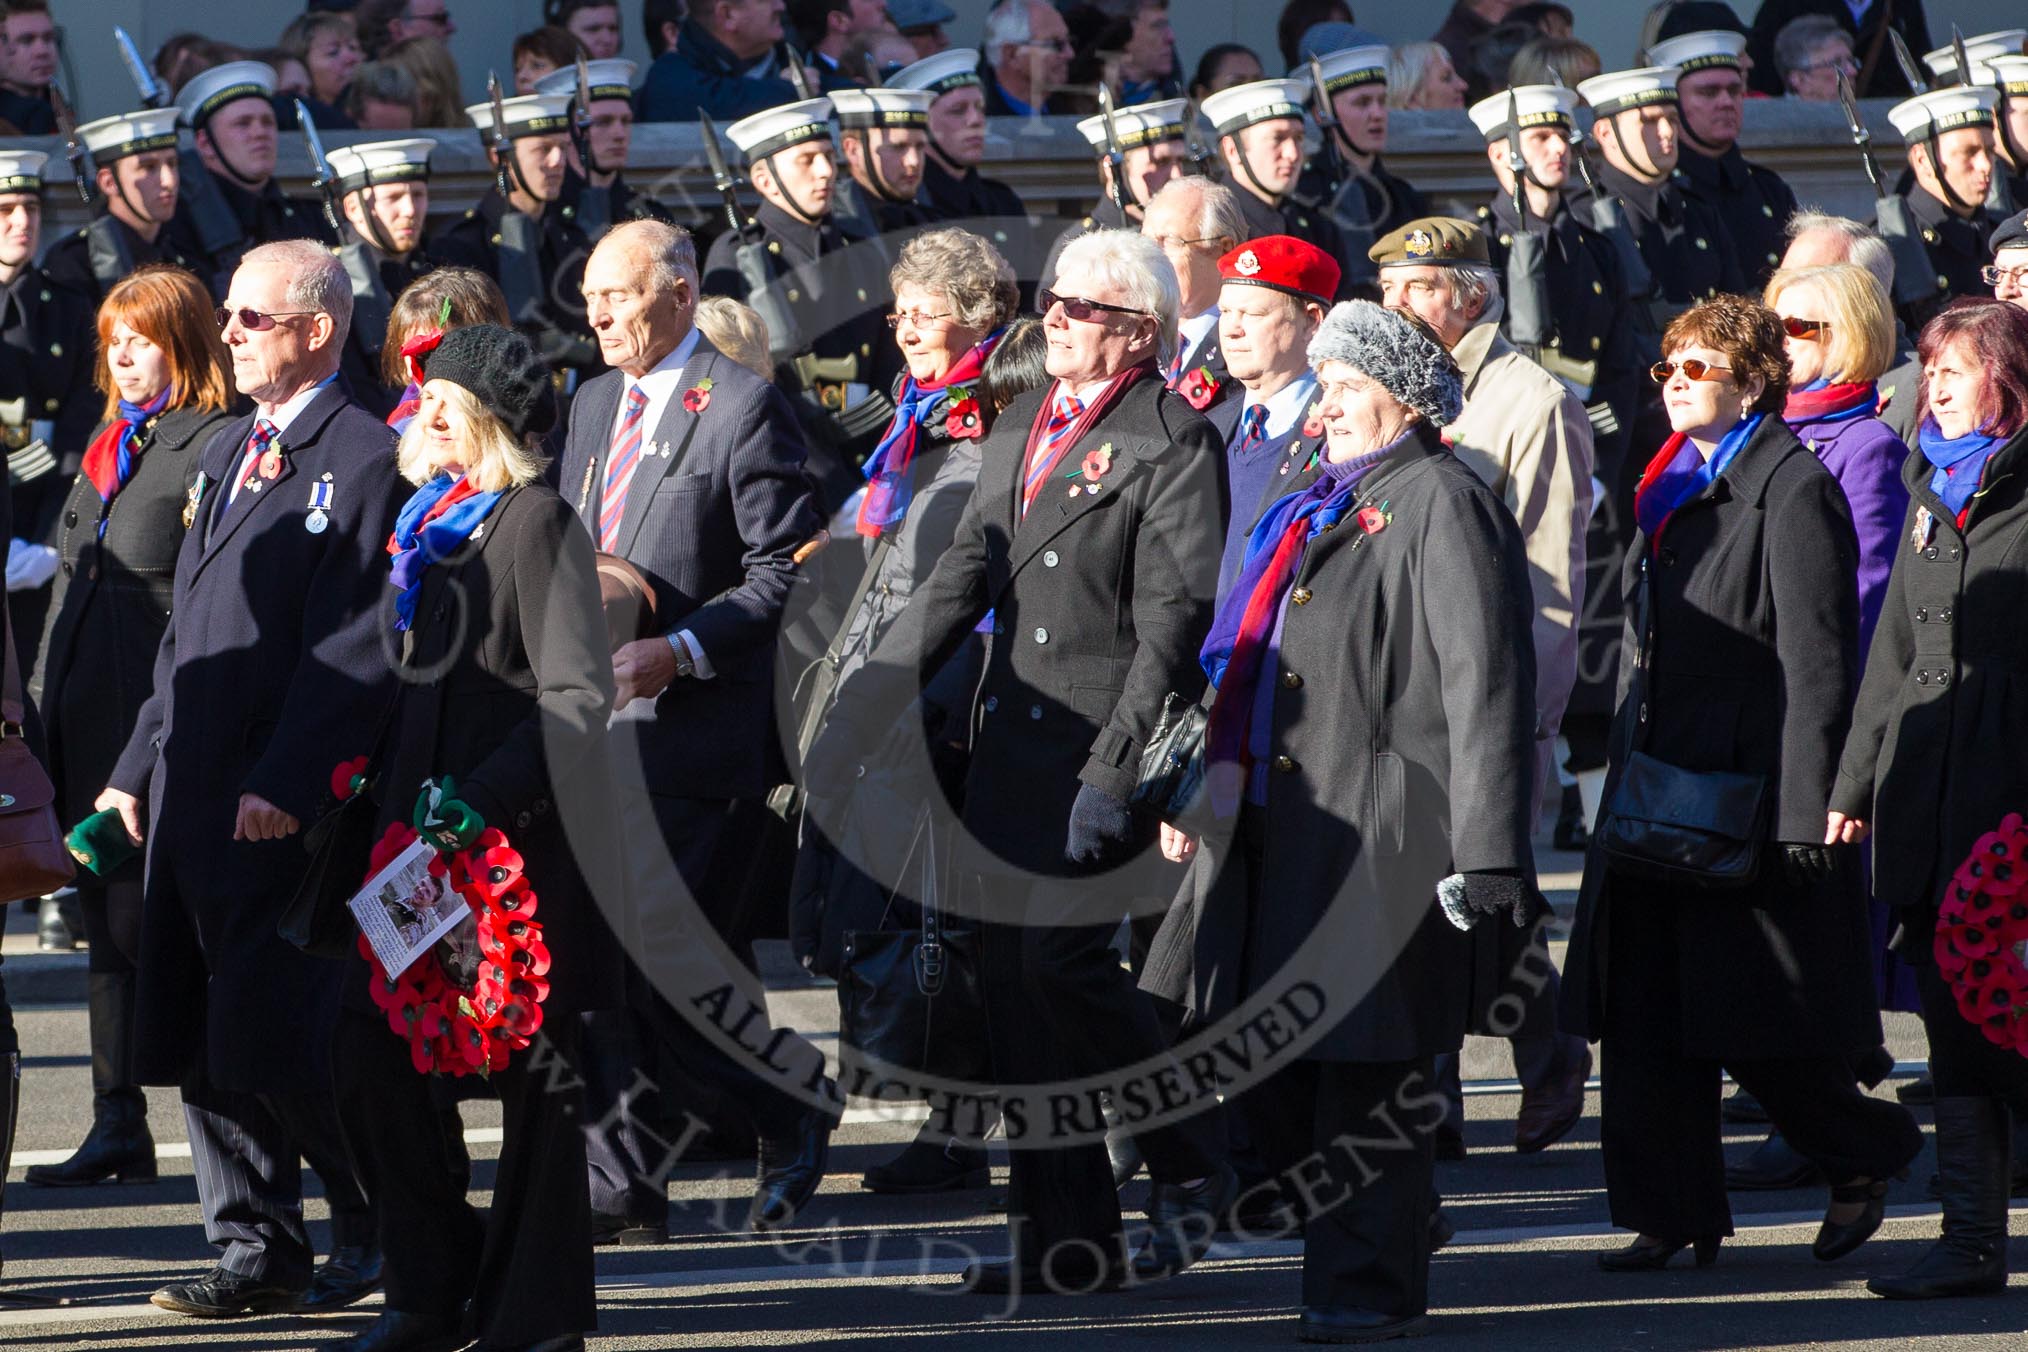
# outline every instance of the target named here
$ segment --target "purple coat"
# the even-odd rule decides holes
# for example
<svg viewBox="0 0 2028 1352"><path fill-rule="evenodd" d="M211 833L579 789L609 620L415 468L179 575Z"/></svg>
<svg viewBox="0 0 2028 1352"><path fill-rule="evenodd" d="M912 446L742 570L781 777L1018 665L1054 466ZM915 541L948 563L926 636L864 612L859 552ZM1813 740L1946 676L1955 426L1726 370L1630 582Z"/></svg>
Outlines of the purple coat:
<svg viewBox="0 0 2028 1352"><path fill-rule="evenodd" d="M1910 497L1900 475L1910 450L1886 423L1875 417L1789 420L1790 429L1831 471L1845 493L1859 540L1860 652L1863 664L1880 611Z"/></svg>

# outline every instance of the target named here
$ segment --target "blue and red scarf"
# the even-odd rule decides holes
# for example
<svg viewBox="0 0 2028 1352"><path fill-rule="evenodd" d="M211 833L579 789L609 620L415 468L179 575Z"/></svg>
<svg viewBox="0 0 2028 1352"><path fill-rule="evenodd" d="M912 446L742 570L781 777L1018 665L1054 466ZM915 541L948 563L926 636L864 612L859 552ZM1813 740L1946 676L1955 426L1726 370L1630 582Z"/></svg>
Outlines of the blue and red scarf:
<svg viewBox="0 0 2028 1352"><path fill-rule="evenodd" d="M1879 403L1877 383L1872 381L1834 383L1821 379L1789 391L1782 417L1791 427L1803 424L1851 420L1876 415Z"/></svg>
<svg viewBox="0 0 2028 1352"><path fill-rule="evenodd" d="M1751 413L1723 435L1708 462L1684 433L1673 433L1647 467L1635 491L1636 521L1652 549L1658 549L1662 532L1673 513L1711 485L1738 454L1764 419L1765 413Z"/></svg>
<svg viewBox="0 0 2028 1352"><path fill-rule="evenodd" d="M411 628L426 568L441 561L460 548L501 497L499 492L480 492L466 477L440 474L416 490L399 513L386 549L392 558L390 583L397 588L395 631L404 632Z"/></svg>
<svg viewBox="0 0 2028 1352"><path fill-rule="evenodd" d="M165 389L145 404L139 406L120 398L116 417L92 442L83 455L82 470L105 504L109 504L131 478L135 467L134 442L140 427L166 409L174 392L173 387ZM103 536L105 518L102 512L99 529Z"/></svg>
<svg viewBox="0 0 2028 1352"><path fill-rule="evenodd" d="M946 408L946 395L953 387L979 379L985 361L1005 331L998 328L960 357L938 382L919 382L912 376L905 377L896 402L897 410L888 430L863 468L868 484L857 515L856 530L861 536L876 537L899 524L905 517L913 496L913 466L919 443L921 425Z"/></svg>
<svg viewBox="0 0 2028 1352"><path fill-rule="evenodd" d="M399 435L404 433L419 411L420 403L420 388L418 382L411 380L405 388L395 408L391 411L386 420L387 425Z"/></svg>
<svg viewBox="0 0 2028 1352"><path fill-rule="evenodd" d="M1981 485L1987 463L2007 441L2004 437L1971 432L1954 439L1944 437L1934 419L1926 417L1918 430L1918 450L1934 468L1929 485L1931 492L1943 501L1957 519L1960 529L1965 525L1971 501Z"/></svg>
<svg viewBox="0 0 2028 1352"><path fill-rule="evenodd" d="M1238 577L1218 613L1200 653L1201 666L1217 691L1206 728L1206 764L1248 767L1259 684L1273 647L1278 619L1309 540L1339 522L1352 508L1359 485L1371 470L1402 444L1405 437L1344 463L1323 463L1319 477L1306 488L1283 497L1267 510L1248 537ZM1220 817L1229 816L1236 807L1235 779L1215 772L1211 780L1213 808Z"/></svg>

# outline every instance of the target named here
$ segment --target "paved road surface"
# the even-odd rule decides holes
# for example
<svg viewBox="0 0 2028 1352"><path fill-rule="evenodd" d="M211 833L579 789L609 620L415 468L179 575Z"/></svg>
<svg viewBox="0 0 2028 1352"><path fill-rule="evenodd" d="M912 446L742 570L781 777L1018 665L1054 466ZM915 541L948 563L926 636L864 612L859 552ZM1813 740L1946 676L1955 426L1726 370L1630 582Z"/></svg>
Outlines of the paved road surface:
<svg viewBox="0 0 2028 1352"><path fill-rule="evenodd" d="M1298 1290L1298 1246L1282 1240L1228 1245L1195 1271L1168 1283L1098 1298L1032 1297L1010 1314L1001 1301L948 1293L969 1251L998 1252L1001 1225L984 1192L889 1200L859 1190L859 1174L911 1137L914 1125L854 1112L837 1138L826 1186L797 1230L767 1239L733 1231L751 1190L751 1173L692 1166L677 1173L674 1237L667 1247L600 1251L601 1349L768 1347L1039 1349L1142 1348L1189 1352L1291 1347ZM1580 1127L1561 1145L1533 1158L1512 1153L1512 1067L1499 1043L1474 1041L1467 1052L1469 1160L1439 1166L1439 1183L1460 1233L1432 1263L1433 1333L1445 1347L1506 1352L1713 1348L1964 1349L2028 1351L2028 1272L2002 1298L1913 1304L1882 1302L1863 1291L1866 1277L1910 1264L1936 1232L1927 1154L1893 1190L1889 1223L1870 1245L1835 1266L1815 1263L1807 1249L1825 1201L1822 1189L1733 1196L1738 1231L1713 1269L1610 1276L1596 1270L1594 1253L1626 1241L1607 1221L1597 1146L1596 1085ZM0 1349L303 1348L335 1346L379 1310L378 1297L347 1314L315 1320L272 1317L210 1324L165 1315L146 1303L154 1286L208 1269L180 1112L171 1092L150 1091L163 1178L156 1184L69 1190L31 1189L19 1181L25 1164L62 1157L78 1140L89 1108L82 955L39 955L17 907L8 922L6 973L26 1045L24 1106L0 1236L7 1292L39 1291L68 1299L61 1309L0 1309ZM781 1019L820 1034L836 1029L834 994L781 980L770 999ZM482 1204L497 1150L497 1115L484 1103L465 1112ZM1919 1027L1896 1016L1889 1029L1896 1056L1915 1063L1924 1055ZM2016 1208L2014 1266L2028 1270L2028 1219ZM1730 1134L1734 1155L1751 1148L1752 1132ZM1545 871L1574 866L1567 856L1544 856ZM315 1201L313 1231L324 1241L323 1204ZM1146 1181L1130 1185L1125 1201L1138 1207Z"/></svg>

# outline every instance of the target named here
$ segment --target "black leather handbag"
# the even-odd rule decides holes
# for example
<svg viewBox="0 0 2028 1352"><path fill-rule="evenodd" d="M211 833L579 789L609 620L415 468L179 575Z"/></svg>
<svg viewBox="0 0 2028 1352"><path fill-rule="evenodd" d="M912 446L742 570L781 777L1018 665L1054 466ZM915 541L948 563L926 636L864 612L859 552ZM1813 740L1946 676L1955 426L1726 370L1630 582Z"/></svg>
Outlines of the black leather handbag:
<svg viewBox="0 0 2028 1352"><path fill-rule="evenodd" d="M1720 889L1746 887L1759 875L1770 797L1767 777L1756 773L1688 770L1649 755L1638 749L1648 723L1648 675L1653 636L1647 559L1640 562L1639 643L1628 699L1636 711L1617 784L1604 810L1597 844L1615 872L1662 882Z"/></svg>
<svg viewBox="0 0 2028 1352"><path fill-rule="evenodd" d="M911 856L920 856L919 926L905 929L885 927L897 908L897 895L891 892L881 929L845 931L839 980L841 1070L848 1075L861 1064L877 1076L881 1065L941 1078L979 1080L987 1075L987 1035L979 976L979 957L976 931L945 929L940 905L945 879L939 867L936 831L927 808L918 814Z"/></svg>
<svg viewBox="0 0 2028 1352"><path fill-rule="evenodd" d="M1190 821L1202 800L1206 769L1205 744L1209 712L1198 702L1173 692L1167 694L1157 722L1144 747L1137 784L1130 795L1130 803L1148 808L1162 820L1180 828Z"/></svg>

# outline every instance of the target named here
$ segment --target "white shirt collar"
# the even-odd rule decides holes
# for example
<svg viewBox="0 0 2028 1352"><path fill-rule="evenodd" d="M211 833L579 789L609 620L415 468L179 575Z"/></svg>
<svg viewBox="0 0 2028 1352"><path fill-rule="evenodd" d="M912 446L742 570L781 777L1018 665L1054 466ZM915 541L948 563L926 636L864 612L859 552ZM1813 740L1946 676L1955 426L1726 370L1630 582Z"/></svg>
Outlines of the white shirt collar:
<svg viewBox="0 0 2028 1352"><path fill-rule="evenodd" d="M1316 393L1317 383L1313 374L1307 371L1264 401L1256 398L1251 391L1246 391L1244 407L1250 407L1264 402L1268 411L1264 435L1271 439L1279 439L1300 424Z"/></svg>
<svg viewBox="0 0 2028 1352"><path fill-rule="evenodd" d="M1192 354L1216 330L1219 320L1219 309L1215 305L1201 314L1179 320L1179 345L1186 355Z"/></svg>
<svg viewBox="0 0 2028 1352"><path fill-rule="evenodd" d="M293 422L300 416L317 395L338 378L335 372L278 406L272 413L265 415L265 420L274 425L278 437L285 436Z"/></svg>
<svg viewBox="0 0 2028 1352"><path fill-rule="evenodd" d="M694 324L673 350L637 381L627 376L628 385L640 385L652 403L662 401L670 396L681 379L683 371L701 340L701 332Z"/></svg>

